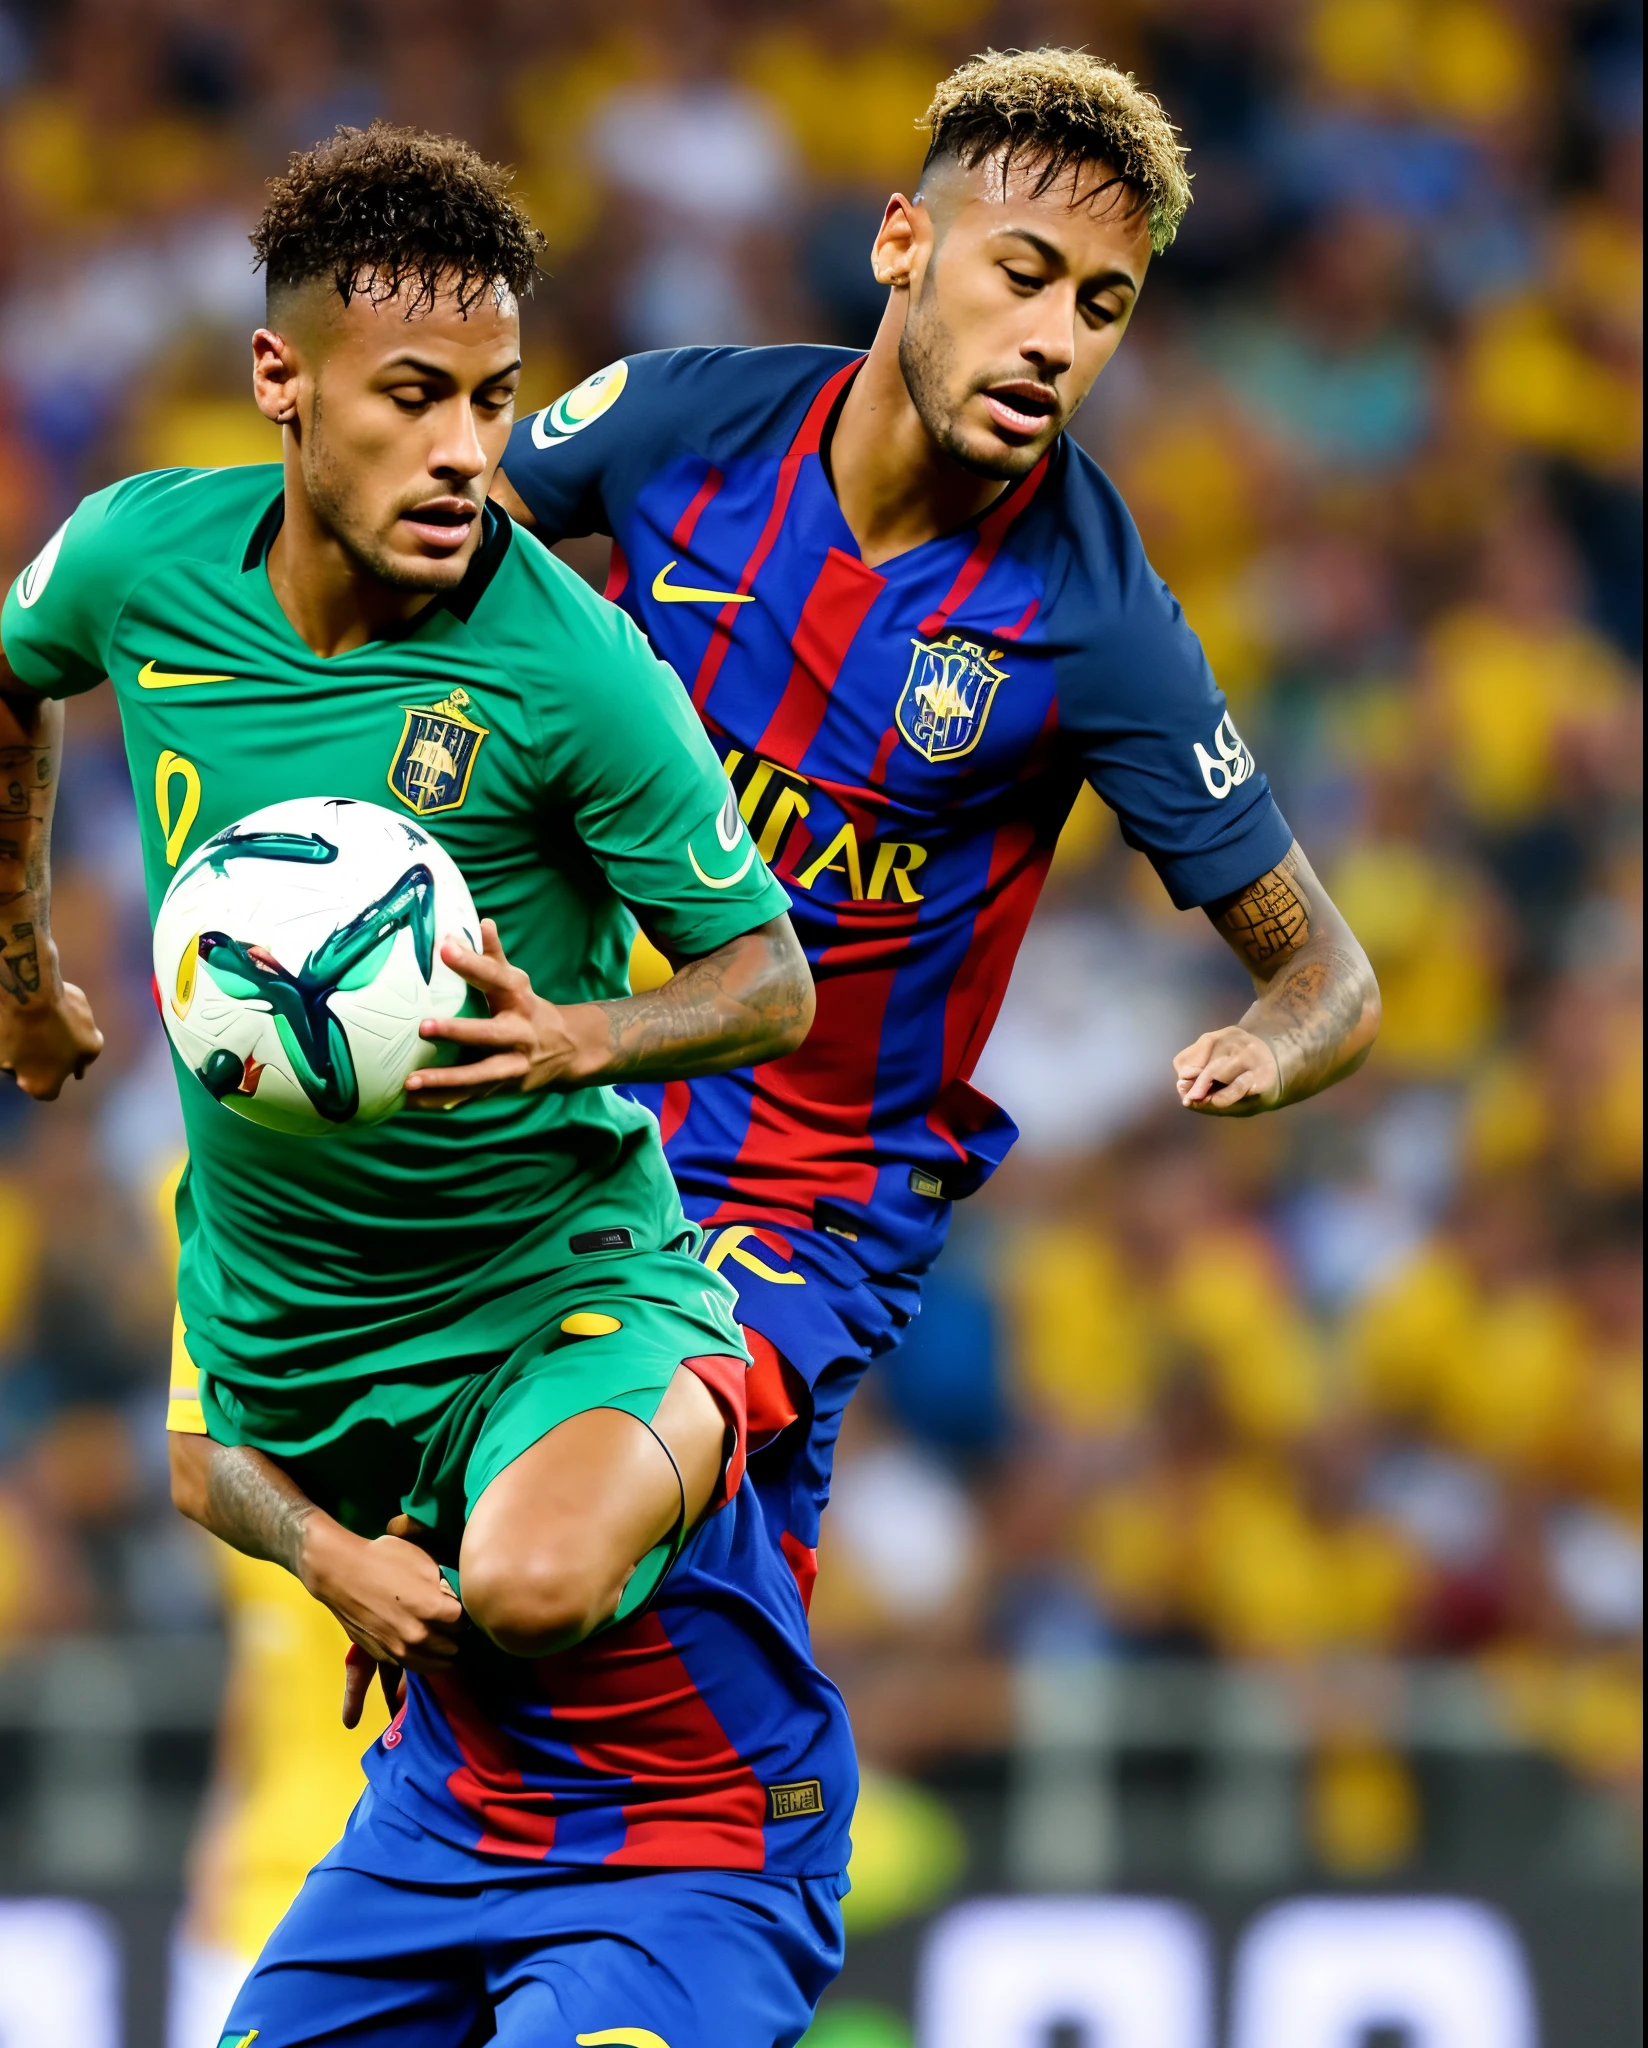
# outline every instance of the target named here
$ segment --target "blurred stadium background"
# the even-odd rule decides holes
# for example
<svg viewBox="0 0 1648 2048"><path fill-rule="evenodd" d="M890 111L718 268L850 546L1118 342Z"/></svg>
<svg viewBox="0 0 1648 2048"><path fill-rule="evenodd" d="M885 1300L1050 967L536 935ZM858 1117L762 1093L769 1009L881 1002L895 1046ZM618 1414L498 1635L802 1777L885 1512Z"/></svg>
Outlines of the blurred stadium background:
<svg viewBox="0 0 1648 2048"><path fill-rule="evenodd" d="M879 311L865 252L886 191L916 176L916 118L936 77L983 43L1080 42L1139 70L1193 145L1198 202L1075 432L1120 482L1292 820L1376 962L1387 1018L1372 1067L1330 1098L1256 1124L1194 1125L1173 1107L1168 1054L1242 1000L1239 979L1201 918L1179 918L1095 802L1078 811L979 1080L1022 1124L1014 1160L963 1212L914 1335L860 1397L847 1429L814 1618L822 1660L848 1693L870 1777L858 1827L849 1965L809 2048L1104 2048L1128 2043L1524 2048L1522 1984L1548 2048L1634 2042L1641 1809L1641 8L1625 0L859 0L555 0L286 0L277 20L226 0L0 0L0 572L9 579L85 490L141 467L275 458L247 395L247 334L261 313L244 233L284 152L373 113L457 132L520 166L553 270L528 316L528 398L536 405L620 352L689 342L866 341ZM110 1036L96 1073L49 1111L0 1087L0 2029L9 2048L58 2048L23 1985L61 1968L125 2019L68 2041L159 2044L167 1946L213 1763L226 1647L223 1562L167 1506L163 1428L171 1297L163 1189L180 1145L162 1036L151 1010L137 840L113 705L76 701L58 830L55 935ZM1310 1953L1341 1983L1373 1971L1355 2033L1296 2032L1264 2000ZM1455 1984L1500 1981L1444 2036L1395 1981L1434 1941ZM1108 1942L1162 1966L1077 1981ZM242 1652L255 1659L285 1624L242 1603ZM1166 1980L1180 2018L1127 2032ZM305 1717L278 1695L263 1699L265 1742ZM1413 1904L1480 1900L1489 1919Z"/></svg>

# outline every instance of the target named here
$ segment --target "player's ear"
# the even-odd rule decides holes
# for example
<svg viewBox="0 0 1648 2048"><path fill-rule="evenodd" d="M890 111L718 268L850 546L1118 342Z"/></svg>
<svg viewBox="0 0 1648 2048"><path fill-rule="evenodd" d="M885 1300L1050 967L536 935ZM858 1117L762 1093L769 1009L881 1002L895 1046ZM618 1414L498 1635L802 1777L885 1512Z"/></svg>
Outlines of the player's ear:
<svg viewBox="0 0 1648 2048"><path fill-rule="evenodd" d="M931 235L925 208L919 198L912 200L896 191L888 200L883 219L872 248L872 266L877 282L895 289L908 289L918 248Z"/></svg>
<svg viewBox="0 0 1648 2048"><path fill-rule="evenodd" d="M252 336L254 400L266 418L278 424L295 426L298 418L297 381L299 374L298 352L290 341L273 329L261 328Z"/></svg>

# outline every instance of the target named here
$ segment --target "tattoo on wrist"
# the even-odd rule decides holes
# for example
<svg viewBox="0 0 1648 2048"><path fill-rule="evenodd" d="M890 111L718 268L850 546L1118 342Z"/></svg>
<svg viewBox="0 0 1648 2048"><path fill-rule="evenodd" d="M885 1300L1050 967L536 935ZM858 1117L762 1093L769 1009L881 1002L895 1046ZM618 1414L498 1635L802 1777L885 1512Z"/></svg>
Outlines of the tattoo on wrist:
<svg viewBox="0 0 1648 2048"><path fill-rule="evenodd" d="M8 996L20 1007L26 1007L32 998L39 994L41 983L39 953L34 924L29 921L19 921L0 929L0 992Z"/></svg>
<svg viewBox="0 0 1648 2048"><path fill-rule="evenodd" d="M1310 939L1309 903L1298 885L1298 863L1291 849L1281 863L1217 910L1215 924L1250 965L1261 968L1296 951Z"/></svg>

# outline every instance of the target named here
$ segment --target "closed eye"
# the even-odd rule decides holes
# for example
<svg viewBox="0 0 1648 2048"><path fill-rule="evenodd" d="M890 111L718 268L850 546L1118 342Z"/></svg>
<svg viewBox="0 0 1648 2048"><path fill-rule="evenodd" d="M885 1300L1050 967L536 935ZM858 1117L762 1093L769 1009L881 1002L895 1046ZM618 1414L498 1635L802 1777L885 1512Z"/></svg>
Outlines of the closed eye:
<svg viewBox="0 0 1648 2048"><path fill-rule="evenodd" d="M1016 289L1027 292L1038 291L1043 288L1045 280L1033 274L1021 273L1006 267L1006 274Z"/></svg>

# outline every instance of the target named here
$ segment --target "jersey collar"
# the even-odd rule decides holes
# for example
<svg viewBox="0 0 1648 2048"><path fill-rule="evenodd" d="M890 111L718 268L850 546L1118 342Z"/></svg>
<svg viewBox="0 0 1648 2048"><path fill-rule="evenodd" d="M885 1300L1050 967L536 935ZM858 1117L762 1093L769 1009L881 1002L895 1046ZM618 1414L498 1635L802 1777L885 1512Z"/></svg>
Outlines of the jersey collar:
<svg viewBox="0 0 1648 2048"><path fill-rule="evenodd" d="M407 633L418 630L431 616L446 610L467 625L514 543L513 522L489 501L482 508L483 539L458 587L439 596L407 622ZM284 478L280 489L256 522L248 538L241 565L242 573L264 570L270 548L284 520Z"/></svg>

